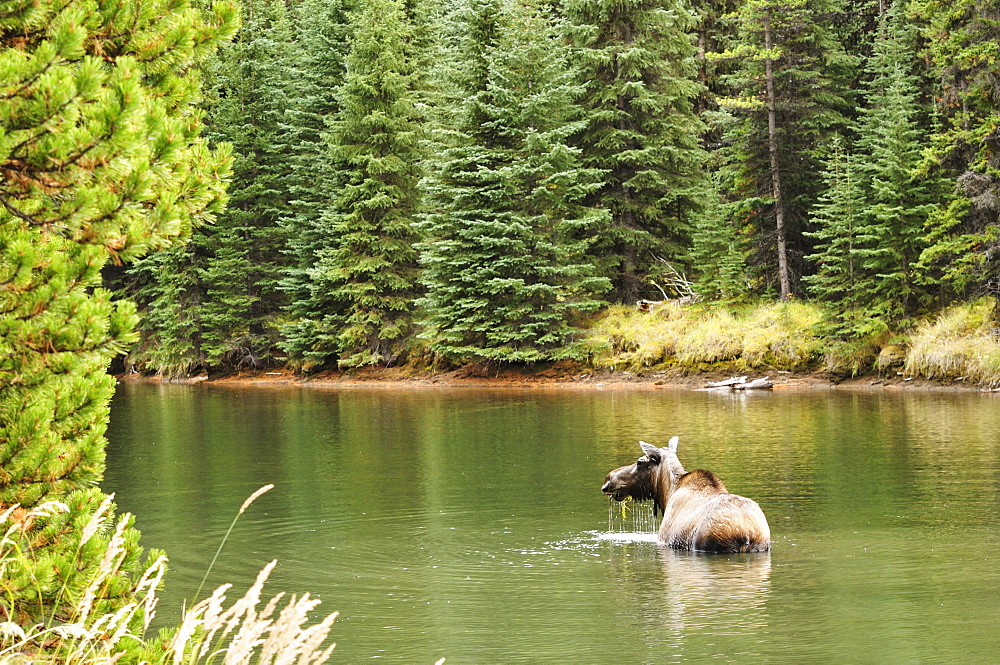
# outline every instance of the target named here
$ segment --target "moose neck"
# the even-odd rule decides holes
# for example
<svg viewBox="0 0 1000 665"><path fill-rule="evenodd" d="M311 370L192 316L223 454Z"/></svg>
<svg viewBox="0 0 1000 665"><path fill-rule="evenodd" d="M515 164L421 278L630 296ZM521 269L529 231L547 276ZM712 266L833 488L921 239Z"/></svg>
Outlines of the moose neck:
<svg viewBox="0 0 1000 665"><path fill-rule="evenodd" d="M661 513L665 514L665 508L675 490L676 490L680 479L686 472L678 460L665 460L659 467L656 482L655 495L654 499L657 507Z"/></svg>

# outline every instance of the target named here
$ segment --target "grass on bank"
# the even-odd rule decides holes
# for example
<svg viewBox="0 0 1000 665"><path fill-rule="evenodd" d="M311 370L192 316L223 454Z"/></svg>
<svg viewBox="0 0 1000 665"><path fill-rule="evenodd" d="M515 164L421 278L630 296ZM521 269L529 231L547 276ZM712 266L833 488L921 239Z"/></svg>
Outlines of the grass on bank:
<svg viewBox="0 0 1000 665"><path fill-rule="evenodd" d="M844 340L825 338L822 331L827 328L822 307L802 302L770 303L734 308L666 303L646 313L629 306L612 306L595 319L587 332L592 365L630 371L674 369L693 372L713 370L825 370L842 376L901 370L906 376L945 379L965 378L969 383L1000 385L1000 327L995 300L988 299L954 306L926 320L915 322L905 330L891 331L882 326L872 326L873 333L864 339Z"/></svg>
<svg viewBox="0 0 1000 665"><path fill-rule="evenodd" d="M822 343L812 330L822 318L819 309L809 304L791 302L736 309L708 308L666 303L645 314L627 306L612 306L588 329L588 345L593 350L592 363L597 366L634 371L677 368L701 371L718 368L735 370L770 367L793 370L804 368L821 358Z"/></svg>
<svg viewBox="0 0 1000 665"><path fill-rule="evenodd" d="M917 326L910 339L904 367L906 373L936 379L965 377L968 382L994 386L1000 384L1000 328L997 319L996 303L991 300L982 300L977 302L951 307L932 320Z"/></svg>

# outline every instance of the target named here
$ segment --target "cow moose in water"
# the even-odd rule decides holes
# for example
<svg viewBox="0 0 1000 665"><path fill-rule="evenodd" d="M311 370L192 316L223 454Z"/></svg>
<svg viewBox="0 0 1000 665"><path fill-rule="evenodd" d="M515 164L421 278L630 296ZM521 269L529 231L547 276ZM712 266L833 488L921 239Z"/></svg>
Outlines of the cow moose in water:
<svg viewBox="0 0 1000 665"><path fill-rule="evenodd" d="M762 552L770 550L770 530L762 510L756 502L748 498L729 493L720 479L713 472L701 470L686 472L676 454L679 439L675 435L663 449L640 441L643 454L636 463L613 470L607 476L601 491L618 501L630 497L636 500L654 500L654 513L663 512L663 518L658 532L657 543L676 549L712 552Z"/></svg>

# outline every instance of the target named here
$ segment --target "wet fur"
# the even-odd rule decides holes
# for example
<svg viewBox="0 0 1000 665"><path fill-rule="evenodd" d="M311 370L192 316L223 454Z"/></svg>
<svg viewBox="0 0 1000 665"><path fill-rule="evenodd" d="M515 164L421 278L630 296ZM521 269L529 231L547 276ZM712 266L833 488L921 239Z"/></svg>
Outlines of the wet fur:
<svg viewBox="0 0 1000 665"><path fill-rule="evenodd" d="M676 436L667 448L656 448L647 444L641 444L645 455L634 464L616 469L608 475L602 490L620 502L628 495L637 500L654 499L657 510L664 513L658 535L658 543L677 549L711 552L759 552L770 550L770 531L765 517L758 504L751 499L729 493L720 479L712 472L703 470L686 472L676 456Z"/></svg>

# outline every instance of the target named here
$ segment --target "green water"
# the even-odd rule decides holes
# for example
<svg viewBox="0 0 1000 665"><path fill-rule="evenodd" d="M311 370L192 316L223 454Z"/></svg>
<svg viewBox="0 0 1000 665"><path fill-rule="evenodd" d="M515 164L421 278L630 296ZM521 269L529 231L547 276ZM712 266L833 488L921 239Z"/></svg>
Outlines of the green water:
<svg viewBox="0 0 1000 665"><path fill-rule="evenodd" d="M134 512L146 546L166 548L172 562L159 620L174 621L185 598L192 595L241 501L266 482L277 486L247 510L223 552L208 585L233 582L241 592L266 562L279 559L269 588L319 595L322 610L341 612L332 632L338 644L331 662L467 663L997 663L1000 619L1000 396L983 394L806 392L736 394L654 389L315 389L121 386L113 407L105 491L115 491L121 509ZM648 533L609 533L609 503L599 490L606 472L639 456L638 439L662 445L674 434L680 435L680 457L687 467L713 469L732 491L757 499L770 521L775 546L768 555L700 555L660 550Z"/></svg>

